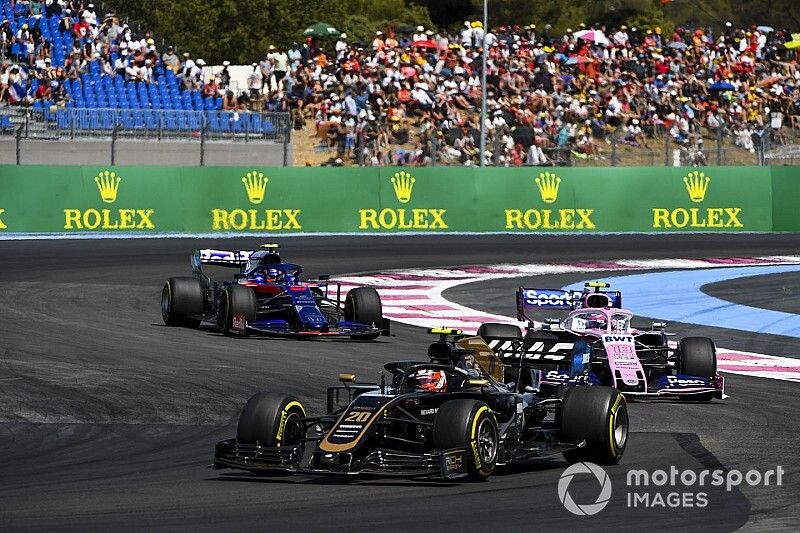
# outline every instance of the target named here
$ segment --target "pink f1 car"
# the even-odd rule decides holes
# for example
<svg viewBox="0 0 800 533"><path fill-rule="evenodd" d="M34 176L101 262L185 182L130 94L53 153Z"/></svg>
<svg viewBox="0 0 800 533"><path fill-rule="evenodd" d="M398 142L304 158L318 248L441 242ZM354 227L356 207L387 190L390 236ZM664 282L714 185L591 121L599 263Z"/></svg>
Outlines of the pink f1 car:
<svg viewBox="0 0 800 533"><path fill-rule="evenodd" d="M684 337L675 344L669 343L664 323L653 323L651 330L641 330L631 327L632 313L622 308L622 294L618 291L607 291L608 283L590 282L583 291L519 288L517 295L518 319L529 323L524 336L518 326L494 323L483 324L477 332L503 360L507 369L506 381L521 380L525 387L538 391L568 383L580 383L615 387L628 397L670 397L698 401L707 401L724 398L724 379L717 372L715 344L711 339L704 337ZM550 310L570 310L564 319L548 319L542 323L535 322L529 315L531 311ZM540 370L543 363L550 363L547 370Z"/></svg>

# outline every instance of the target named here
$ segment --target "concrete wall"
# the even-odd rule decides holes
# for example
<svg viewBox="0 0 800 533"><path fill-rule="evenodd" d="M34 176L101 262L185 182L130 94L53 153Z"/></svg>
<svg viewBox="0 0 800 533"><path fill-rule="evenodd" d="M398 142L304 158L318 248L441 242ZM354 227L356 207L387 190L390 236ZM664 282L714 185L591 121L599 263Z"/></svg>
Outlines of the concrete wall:
<svg viewBox="0 0 800 533"><path fill-rule="evenodd" d="M111 139L61 140L31 140L21 139L20 144L20 164L73 165L111 165ZM116 165L194 166L201 163L201 145L199 141L163 140L129 140L119 139L116 144ZM284 166L284 145L280 143L206 141L204 163L210 166ZM16 142L13 138L0 138L0 164L16 164ZM287 147L286 161L292 165L292 144Z"/></svg>

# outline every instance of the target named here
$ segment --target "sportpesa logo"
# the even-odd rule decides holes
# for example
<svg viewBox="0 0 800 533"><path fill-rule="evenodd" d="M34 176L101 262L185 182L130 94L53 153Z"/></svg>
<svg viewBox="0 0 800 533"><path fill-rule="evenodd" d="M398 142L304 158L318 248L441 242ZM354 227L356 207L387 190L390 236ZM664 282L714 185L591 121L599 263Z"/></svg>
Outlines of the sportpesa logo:
<svg viewBox="0 0 800 533"><path fill-rule="evenodd" d="M153 218L155 209L145 209L123 208L113 209L107 208L99 209L91 208L83 210L76 208L64 209L65 221L64 230L109 230L113 229L126 230L155 230L156 228ZM113 171L103 170L96 175L93 180L99 194L100 202L107 204L113 204L117 201L123 179L120 175Z"/></svg>
<svg viewBox="0 0 800 533"><path fill-rule="evenodd" d="M445 229L449 227L445 219L446 209L434 208L395 208L387 207L379 210L371 208L359 209L359 230L428 230ZM397 202L404 205L412 202L412 196L417 179L407 171L397 171L389 180Z"/></svg>
<svg viewBox="0 0 800 533"><path fill-rule="evenodd" d="M592 218L595 209L585 208L539 209L532 208L527 210L517 209L505 209L505 229L510 230L520 229L535 230L591 230L597 228ZM533 181L537 189L542 202L546 204L552 204L557 202L560 188L563 180L560 176L552 172L541 172Z"/></svg>
<svg viewBox="0 0 800 533"><path fill-rule="evenodd" d="M271 209L248 209L238 208L232 209L216 208L211 210L212 220L212 231L272 231L303 230L300 218L302 211L298 209L275 208ZM270 178L258 170L252 170L240 178L247 201L253 205L261 205L267 197L267 187L270 182Z"/></svg>
<svg viewBox="0 0 800 533"><path fill-rule="evenodd" d="M679 207L674 209L658 208L653 208L653 228L680 229L687 228L691 229L706 228L745 228L740 219L742 208L738 207L708 207L704 209L699 207L693 207L687 208ZM712 180L710 176L700 171L692 171L683 177L682 181L691 202L697 204L704 203Z"/></svg>

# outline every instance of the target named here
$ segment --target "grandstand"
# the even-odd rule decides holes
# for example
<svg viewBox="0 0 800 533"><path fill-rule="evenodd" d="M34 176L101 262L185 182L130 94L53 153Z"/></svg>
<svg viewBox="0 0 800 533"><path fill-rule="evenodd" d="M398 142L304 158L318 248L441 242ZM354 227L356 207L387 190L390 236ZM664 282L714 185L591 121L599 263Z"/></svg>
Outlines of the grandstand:
<svg viewBox="0 0 800 533"><path fill-rule="evenodd" d="M182 73L166 67L154 47L127 55L126 44L112 40L101 51L98 40L78 37L77 20L82 20L80 14L63 11L59 13L45 12L42 6L32 7L31 3L0 0L3 23L12 39L2 44L3 70L19 69L18 80L9 80L5 95L11 105L0 109L0 134L27 140L92 138L101 137L146 138L195 140L200 139L288 142L288 120L284 114L252 112L248 109L223 110L223 98L218 95L204 95L201 88L187 87ZM145 80L136 79L113 68L121 58L130 65L143 61L146 56L151 70ZM96 53L82 56L79 72L69 78L66 74L74 50L83 50L88 43ZM42 61L43 54L34 52L34 44L49 48L49 57ZM18 38L21 31L28 31L37 37L25 40Z"/></svg>

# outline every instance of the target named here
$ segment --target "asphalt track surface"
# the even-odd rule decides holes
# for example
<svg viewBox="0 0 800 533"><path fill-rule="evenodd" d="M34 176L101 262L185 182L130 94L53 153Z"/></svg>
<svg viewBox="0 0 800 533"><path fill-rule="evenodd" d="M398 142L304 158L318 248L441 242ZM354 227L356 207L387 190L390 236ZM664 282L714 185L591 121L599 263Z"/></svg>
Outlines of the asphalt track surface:
<svg viewBox="0 0 800 533"><path fill-rule="evenodd" d="M169 239L151 240L0 242L0 530L115 529L333 531L389 530L440 531L578 529L729 531L742 527L749 530L795 530L800 508L798 441L800 384L728 375L728 400L709 405L689 403L629 403L632 433L623 463L608 470L615 491L608 506L595 517L573 517L560 504L555 487L566 464L557 458L498 473L486 483L460 485L372 478L348 484L300 476L266 479L207 469L216 440L234 435L237 412L251 394L261 389L296 394L313 413L323 408L324 387L334 384L337 372L353 371L365 381L375 379L383 362L422 356L430 339L418 328L395 325L396 337L363 343L224 338L207 327L198 331L163 327L159 312L159 294L164 278L187 273L189 251L199 246L252 248L255 240L206 241ZM709 257L797 254L800 235L680 236L628 236L544 236L316 238L281 239L286 258L305 266L310 275L411 267L636 258ZM684 509L627 507L625 479L628 469L773 469L779 464L785 469L781 487L704 488L709 505ZM707 288L718 297L779 310L797 312L797 277L765 276L770 287L795 296L766 301L761 279L741 279ZM727 347L766 353L799 354L797 339L767 338L747 333L676 324L673 328L685 334L709 334ZM504 280L479 286L464 286L446 294L461 303L513 316L513 290L520 280ZM596 480L576 478L569 489L576 501L593 500L599 490ZM556 286L578 281L575 275L525 281ZM677 489L650 487L638 491L665 494ZM676 490L696 494L698 487Z"/></svg>

